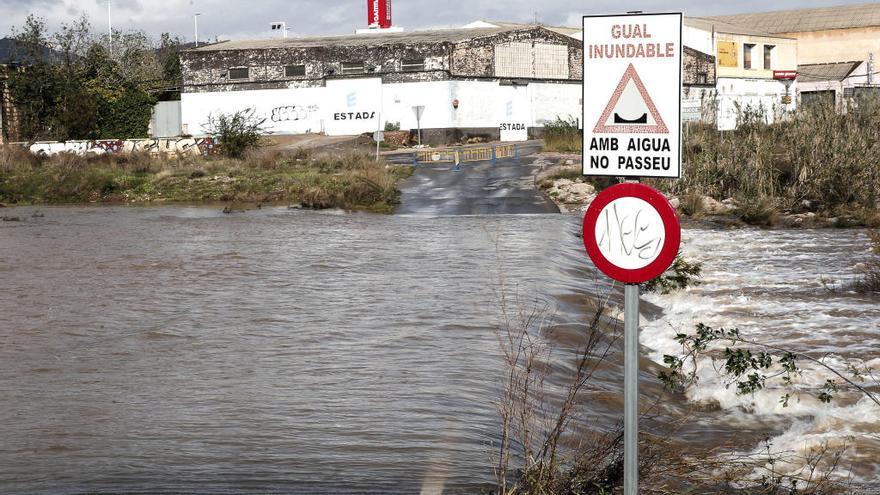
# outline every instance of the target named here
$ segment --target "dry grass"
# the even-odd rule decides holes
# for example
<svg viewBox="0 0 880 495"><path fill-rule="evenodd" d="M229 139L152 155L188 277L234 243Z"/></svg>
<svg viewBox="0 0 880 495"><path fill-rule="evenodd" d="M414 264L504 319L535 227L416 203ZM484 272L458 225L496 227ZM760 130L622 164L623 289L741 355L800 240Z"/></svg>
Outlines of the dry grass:
<svg viewBox="0 0 880 495"><path fill-rule="evenodd" d="M577 125L577 121L573 119L565 120L558 118L553 122L545 123L543 137L545 151L560 152L581 152L583 147L582 134Z"/></svg>
<svg viewBox="0 0 880 495"><path fill-rule="evenodd" d="M880 101L865 99L842 114L835 111L832 105L816 104L803 107L782 122L768 126L759 112L744 112L740 127L734 131L718 131L706 126L691 126L683 146L684 173L682 179L664 186L676 195L695 194L710 196L717 199L738 198L741 204L758 206L749 213L757 224L769 218L768 209L798 211L806 204L828 213L839 207L876 212L880 195L880 128Z"/></svg>
<svg viewBox="0 0 880 495"><path fill-rule="evenodd" d="M366 154L326 155L314 156L308 151L285 152L265 149L250 150L241 160L221 157L162 157L145 154L114 154L91 156L60 154L50 157L35 156L20 148L12 146L0 149L0 202L14 203L151 202L159 201L200 202L301 203L304 207L325 208L335 207L390 212L399 199L398 181L412 173L409 167L393 167Z"/></svg>

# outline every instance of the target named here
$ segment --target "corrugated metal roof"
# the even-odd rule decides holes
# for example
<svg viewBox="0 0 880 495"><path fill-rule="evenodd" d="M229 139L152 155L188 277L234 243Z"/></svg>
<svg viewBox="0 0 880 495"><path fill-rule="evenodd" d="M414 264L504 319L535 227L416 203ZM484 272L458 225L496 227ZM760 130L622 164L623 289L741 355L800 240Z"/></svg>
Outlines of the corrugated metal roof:
<svg viewBox="0 0 880 495"><path fill-rule="evenodd" d="M685 25L710 32L714 29L715 32L777 38L794 39L792 38L787 38L765 31L750 28L717 20L713 18L693 17L684 16L683 21ZM544 28L565 35L575 37L582 32L582 28L578 27L550 26L540 26ZM523 24L500 21L479 21L481 25L490 25L514 29L515 28L525 28L536 27L536 25Z"/></svg>
<svg viewBox="0 0 880 495"><path fill-rule="evenodd" d="M458 42L520 29L520 28L499 27L493 28L449 29L405 32L360 34L314 37L227 41L202 46L191 51L243 50L256 49L289 48L293 49L336 46L341 47L375 46L407 44L431 44L449 42Z"/></svg>
<svg viewBox="0 0 880 495"><path fill-rule="evenodd" d="M503 28L518 29L523 29L541 27L554 32L568 36L571 36L582 31L582 28L578 27L552 26L547 25L518 23L499 21L488 21L488 24L496 25Z"/></svg>
<svg viewBox="0 0 880 495"><path fill-rule="evenodd" d="M816 64L806 64L798 66L798 72L797 81L802 82L841 81L845 79L858 67L863 63L861 62L842 62L838 63Z"/></svg>
<svg viewBox="0 0 880 495"><path fill-rule="evenodd" d="M721 33L743 35L779 38L783 38L776 34L755 28L731 23L720 20L716 18L692 17L684 17L683 23L687 26L711 32L714 28L715 32Z"/></svg>
<svg viewBox="0 0 880 495"><path fill-rule="evenodd" d="M880 26L880 3L872 3L856 5L845 5L829 7L743 14L722 16L715 16L713 19L774 33L789 33L852 28Z"/></svg>

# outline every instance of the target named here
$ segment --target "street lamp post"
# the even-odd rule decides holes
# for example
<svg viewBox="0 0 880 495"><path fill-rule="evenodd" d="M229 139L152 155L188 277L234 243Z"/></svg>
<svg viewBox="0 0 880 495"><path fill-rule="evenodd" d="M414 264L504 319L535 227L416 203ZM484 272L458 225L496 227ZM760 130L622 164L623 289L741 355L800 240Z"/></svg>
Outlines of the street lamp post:
<svg viewBox="0 0 880 495"><path fill-rule="evenodd" d="M111 7L111 0L107 0L108 24L108 30L109 52L112 57L112 51L113 35L112 30Z"/></svg>
<svg viewBox="0 0 880 495"><path fill-rule="evenodd" d="M195 13L193 17L194 19L194 31L195 45L196 49L199 45L198 26L198 17L202 14L198 13Z"/></svg>

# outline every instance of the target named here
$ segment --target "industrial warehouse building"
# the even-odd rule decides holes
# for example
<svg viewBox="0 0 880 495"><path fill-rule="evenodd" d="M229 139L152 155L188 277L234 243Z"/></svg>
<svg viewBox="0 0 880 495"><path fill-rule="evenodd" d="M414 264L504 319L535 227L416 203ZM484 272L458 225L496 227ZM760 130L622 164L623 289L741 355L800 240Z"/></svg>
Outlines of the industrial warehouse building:
<svg viewBox="0 0 880 495"><path fill-rule="evenodd" d="M478 21L460 29L404 32L376 29L368 34L286 39L220 42L182 53L183 86L181 116L183 133L201 134L210 115L252 108L265 119L269 131L280 134L322 132L332 136L373 132L389 123L398 123L403 130L421 127L428 142L447 142L477 135L488 139L519 140L540 135L543 125L556 119L577 120L581 116L583 55L581 29L498 22ZM880 4L701 18L684 17L682 119L712 123L720 129L735 129L744 108L760 109L770 121L820 96L834 97L843 110L846 97L877 87L872 54L880 48ZM419 123L413 108L424 108Z"/></svg>
<svg viewBox="0 0 880 495"><path fill-rule="evenodd" d="M581 112L582 43L572 37L538 26L524 26L362 34L342 36L223 42L184 52L181 58L183 75L182 118L184 132L198 134L212 113L237 111L249 107L265 118L269 131L282 134L321 132L331 135L348 135L374 131L388 123L399 123L402 129L415 129L420 125L427 140L444 141L474 135L511 140L526 139L527 130L535 131L549 121L578 118ZM415 107L423 107L421 121L417 123Z"/></svg>
<svg viewBox="0 0 880 495"><path fill-rule="evenodd" d="M784 37L797 39L799 48L799 64L817 64L867 60L868 53L880 53L880 3L869 3L858 5L844 5L828 7L754 13L711 17L714 20L746 27Z"/></svg>
<svg viewBox="0 0 880 495"><path fill-rule="evenodd" d="M875 59L880 53L880 3L865 4L755 13L712 17L713 21L724 22L797 40L797 93L802 104L825 98L832 98L841 110L845 108L847 99L869 93L878 93L878 71Z"/></svg>
<svg viewBox="0 0 880 495"><path fill-rule="evenodd" d="M776 77L781 73L794 73L797 68L798 53L797 40L714 19L685 17L683 29L684 45L701 52L714 54L715 81L712 89L702 96L704 110L699 120L715 123L720 130L735 129L742 109L749 107L763 113L767 121L773 121L784 112L795 109L796 101L792 98L783 98L793 91L790 80L781 80Z"/></svg>
<svg viewBox="0 0 880 495"><path fill-rule="evenodd" d="M391 122L406 130L421 127L426 141L445 142L473 136L505 140L522 140L539 135L544 124L560 119L577 122L582 112L583 42L571 35L578 31L532 25L511 24L499 25L482 22L475 27L445 30L361 34L327 37L223 42L184 52L181 59L183 72L182 119L184 132L199 134L212 113L229 113L249 107L266 120L268 131L279 134L321 132L331 135L348 135L374 131ZM714 56L686 47L683 53L687 94L697 118L701 117L715 83ZM423 107L420 122L416 118L416 107Z"/></svg>

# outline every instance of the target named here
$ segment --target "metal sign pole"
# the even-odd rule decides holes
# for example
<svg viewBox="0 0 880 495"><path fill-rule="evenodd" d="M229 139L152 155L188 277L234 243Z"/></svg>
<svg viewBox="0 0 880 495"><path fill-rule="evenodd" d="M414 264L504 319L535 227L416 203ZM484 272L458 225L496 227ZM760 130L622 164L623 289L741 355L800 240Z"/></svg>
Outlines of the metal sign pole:
<svg viewBox="0 0 880 495"><path fill-rule="evenodd" d="M415 115L417 122L417 126L418 146L421 147L421 123L420 123L422 115L424 111L424 105L416 105L412 107L413 111Z"/></svg>
<svg viewBox="0 0 880 495"><path fill-rule="evenodd" d="M639 427L639 304L640 284L658 277L671 266L679 250L681 237L680 226L674 209L662 194L651 187L635 182L624 182L605 189L593 200L584 217L583 236L585 248L595 267L615 280L624 283L624 423L623 446L624 474L624 495L637 495L639 491ZM622 248L628 238L634 243L636 234L641 240L652 239L652 249L659 250L646 265L635 269L626 267L626 263L634 259L641 259L640 254L646 251L634 250L629 254ZM607 219L613 216L631 219L629 225L609 223ZM648 206L633 208L626 203L633 199L638 199Z"/></svg>
<svg viewBox="0 0 880 495"><path fill-rule="evenodd" d="M639 284L625 284L625 292L624 324L625 330L624 355L625 368L624 385L624 495L638 495L638 385L639 363Z"/></svg>
<svg viewBox="0 0 880 495"><path fill-rule="evenodd" d="M376 134L376 161L379 162L380 150L380 143L383 137L382 135L381 116L381 112L379 112L378 117L377 129Z"/></svg>

